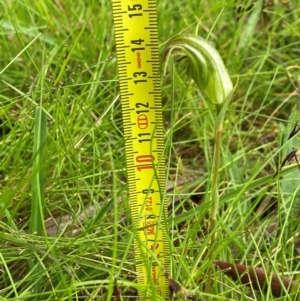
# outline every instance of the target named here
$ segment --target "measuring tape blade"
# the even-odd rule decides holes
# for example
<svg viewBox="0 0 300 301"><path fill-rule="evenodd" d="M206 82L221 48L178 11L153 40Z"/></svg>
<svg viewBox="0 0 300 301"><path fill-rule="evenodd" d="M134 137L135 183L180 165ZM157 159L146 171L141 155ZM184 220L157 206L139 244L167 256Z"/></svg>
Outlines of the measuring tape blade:
<svg viewBox="0 0 300 301"><path fill-rule="evenodd" d="M146 290L139 290L139 300L154 300L148 295L157 294L165 298L169 297L168 280L166 276L170 268L170 254L166 224L167 210L164 198L165 181L164 138L162 115L160 76L160 66L158 44L157 19L156 1L146 0L112 0L117 57L124 131L127 169L130 202L133 230L135 234L134 249L138 284Z"/></svg>

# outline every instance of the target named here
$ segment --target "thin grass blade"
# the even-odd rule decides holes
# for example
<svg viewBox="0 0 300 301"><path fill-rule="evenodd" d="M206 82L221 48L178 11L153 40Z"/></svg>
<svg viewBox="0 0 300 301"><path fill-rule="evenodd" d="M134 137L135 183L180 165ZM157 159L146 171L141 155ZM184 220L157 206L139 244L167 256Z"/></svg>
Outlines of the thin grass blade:
<svg viewBox="0 0 300 301"><path fill-rule="evenodd" d="M34 133L33 160L33 168L32 191L32 203L31 207L30 228L29 230L30 234L42 235L44 226L43 227L44 220L43 215L45 204L45 182L46 172L45 168L46 154L46 142L47 134L46 115L42 108L38 107L35 114Z"/></svg>

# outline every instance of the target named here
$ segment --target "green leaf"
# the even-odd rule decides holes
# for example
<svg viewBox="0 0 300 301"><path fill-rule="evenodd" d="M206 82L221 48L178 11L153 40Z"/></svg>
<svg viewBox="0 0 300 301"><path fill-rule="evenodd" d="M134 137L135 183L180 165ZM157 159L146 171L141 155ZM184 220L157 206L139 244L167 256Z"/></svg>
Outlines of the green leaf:
<svg viewBox="0 0 300 301"><path fill-rule="evenodd" d="M164 50L164 61L166 57L178 55L183 56L188 58L188 64L187 71L188 75L192 77L202 93L214 104L222 104L231 94L233 90L233 85L223 61L216 49L208 42L197 35L189 34L179 34L171 39L167 44Z"/></svg>
<svg viewBox="0 0 300 301"><path fill-rule="evenodd" d="M35 114L34 135L33 160L33 170L32 193L32 204L31 209L30 228L29 230L30 234L34 234L43 235L44 224L43 226L44 221L43 217L44 207L45 179L46 175L45 167L46 155L46 140L47 136L46 121L46 115L42 108L38 107Z"/></svg>

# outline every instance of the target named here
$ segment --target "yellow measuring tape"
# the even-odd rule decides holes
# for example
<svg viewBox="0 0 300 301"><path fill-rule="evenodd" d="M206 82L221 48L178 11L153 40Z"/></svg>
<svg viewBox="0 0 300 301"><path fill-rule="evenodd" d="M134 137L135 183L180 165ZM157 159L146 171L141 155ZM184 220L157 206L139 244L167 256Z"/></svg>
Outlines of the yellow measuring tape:
<svg viewBox="0 0 300 301"><path fill-rule="evenodd" d="M165 223L167 215L166 204L164 200L165 178L165 164L163 155L164 147L164 137L162 117L159 52L158 47L156 0L112 0L118 67L122 108L126 155L130 202L133 229L135 233L134 250L138 284L142 285L139 291L139 300L154 300L150 295L157 294L164 298L168 298L169 293L166 273L169 273L170 265L170 254L166 227Z"/></svg>

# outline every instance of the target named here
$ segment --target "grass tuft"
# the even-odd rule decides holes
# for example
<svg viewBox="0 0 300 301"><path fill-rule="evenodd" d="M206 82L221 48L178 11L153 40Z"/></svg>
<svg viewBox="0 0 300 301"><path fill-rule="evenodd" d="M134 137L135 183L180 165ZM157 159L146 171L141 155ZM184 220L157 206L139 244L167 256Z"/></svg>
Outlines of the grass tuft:
<svg viewBox="0 0 300 301"><path fill-rule="evenodd" d="M0 53L0 296L5 300L103 300L114 294L115 277L124 301L129 296L136 297L137 285L132 244L134 234L131 225L126 177L124 144L111 6L108 1L33 1L25 0L0 2ZM231 77L235 90L224 117L218 185L219 201L217 222L212 232L209 228L212 167L215 131L215 112L212 104L205 100L195 84L186 74L186 65L175 61L169 65L162 77L163 113L165 131L171 259L171 279L180 284L187 298L225 300L275 300L269 281L266 289L253 290L238 280L234 281L219 269L213 269L211 291L206 293L207 274L213 260L262 268L269 276L273 274L299 281L299 180L298 162L288 162L279 170L286 155L299 148L299 134L288 140L292 127L299 119L299 86L300 12L298 1L218 1L197 0L171 2L158 0L158 27L161 53L171 37L184 33L196 34L209 41L220 54ZM297 296L285 293L279 300L296 300ZM216 233L219 238L211 249L208 244ZM43 144L47 127L47 147Z"/></svg>

